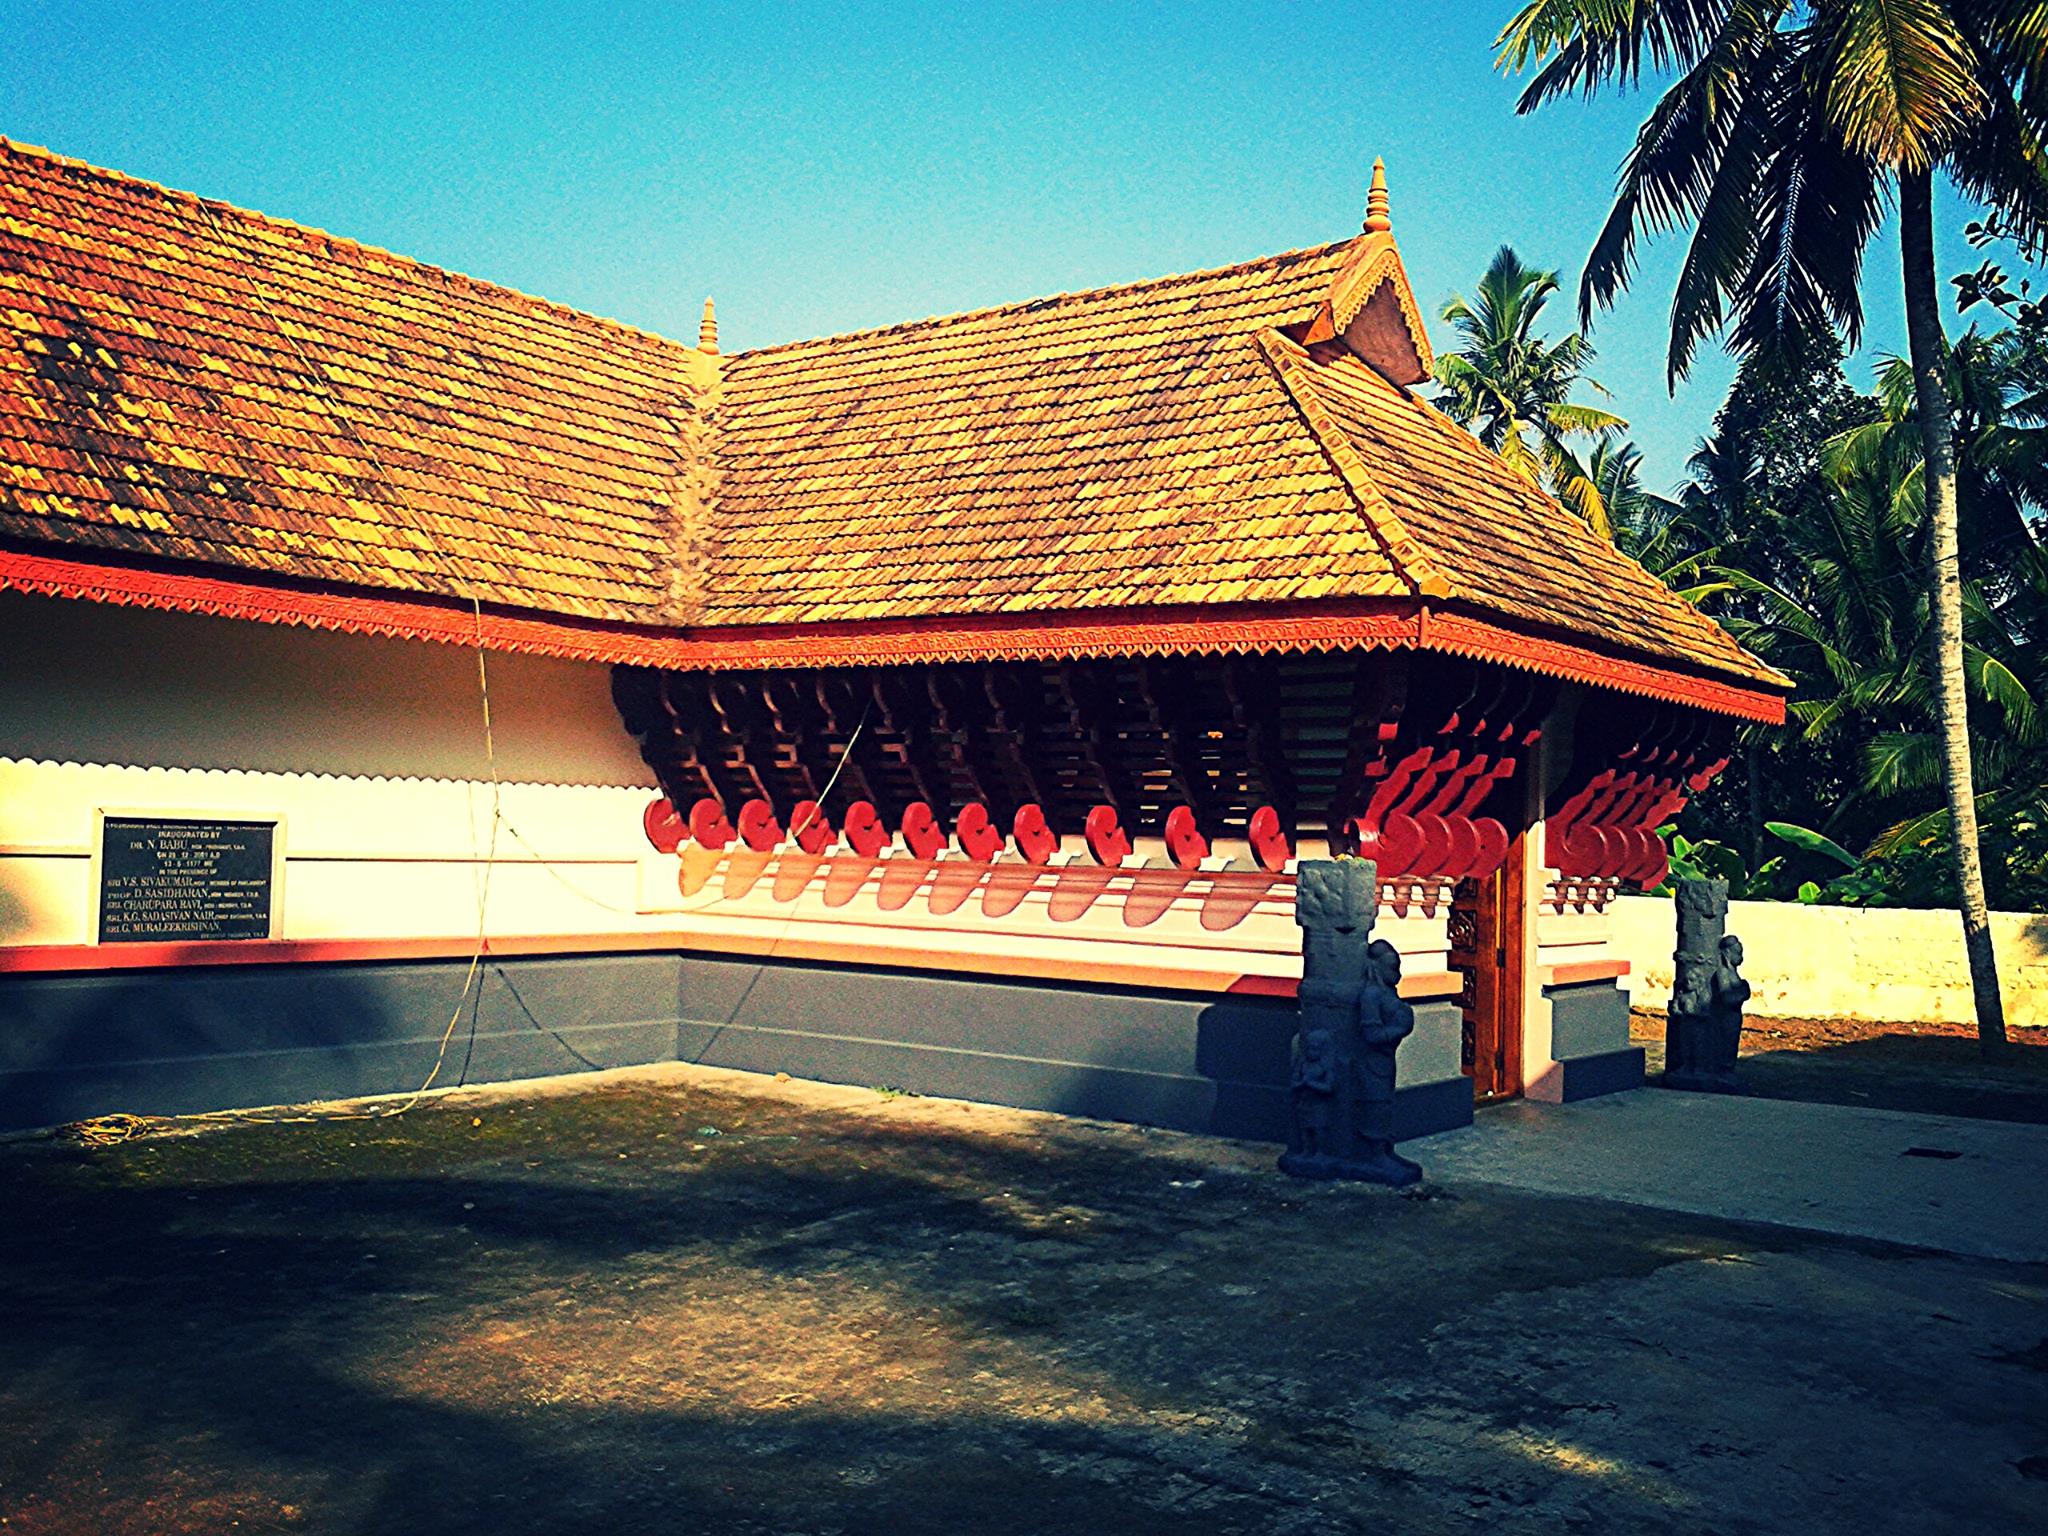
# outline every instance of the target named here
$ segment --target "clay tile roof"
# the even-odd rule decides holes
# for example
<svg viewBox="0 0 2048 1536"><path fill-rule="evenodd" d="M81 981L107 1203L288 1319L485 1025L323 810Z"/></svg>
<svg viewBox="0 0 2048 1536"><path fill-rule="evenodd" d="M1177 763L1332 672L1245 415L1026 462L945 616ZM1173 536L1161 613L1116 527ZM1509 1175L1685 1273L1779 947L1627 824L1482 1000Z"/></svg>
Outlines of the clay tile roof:
<svg viewBox="0 0 2048 1536"><path fill-rule="evenodd" d="M1620 648L1737 675L1774 687L1784 679L1740 647L1728 633L1542 492L1437 410L1350 357L1326 353L1316 358L1275 337L1268 345L1278 370L1306 411L1321 410L1358 455L1396 526L1407 534L1443 583L1439 594L1465 605L1516 620L1607 640Z"/></svg>
<svg viewBox="0 0 2048 1536"><path fill-rule="evenodd" d="M812 664L826 639L845 658L1426 643L1762 717L1775 712L1784 681L1403 387L1429 368L1428 343L1386 220L1350 240L1224 268L723 357L367 247L0 141L0 585L453 640L474 638L490 606L493 643L659 665ZM1706 692L1666 689L1665 670L1711 679Z"/></svg>
<svg viewBox="0 0 2048 1536"><path fill-rule="evenodd" d="M0 534L40 542L605 619L661 618L666 597L679 434L689 395L676 343L360 245L0 140Z"/></svg>
<svg viewBox="0 0 2048 1536"><path fill-rule="evenodd" d="M702 614L708 623L752 624L1411 593L1258 349L1261 330L1311 319L1348 253L1350 242L1205 272L738 355L728 362L719 410L718 547Z"/></svg>

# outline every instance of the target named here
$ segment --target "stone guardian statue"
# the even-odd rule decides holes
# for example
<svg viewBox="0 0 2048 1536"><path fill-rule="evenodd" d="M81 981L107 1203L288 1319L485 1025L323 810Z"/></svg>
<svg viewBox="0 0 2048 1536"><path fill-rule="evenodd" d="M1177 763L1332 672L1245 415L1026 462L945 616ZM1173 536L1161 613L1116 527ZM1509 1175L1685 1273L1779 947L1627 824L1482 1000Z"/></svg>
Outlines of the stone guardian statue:
<svg viewBox="0 0 2048 1536"><path fill-rule="evenodd" d="M1413 1007L1399 996L1400 956L1392 944L1369 939L1377 908L1376 866L1366 859L1302 860L1297 873L1297 921L1303 932L1304 968L1290 1085L1293 1112L1288 1150L1280 1157L1281 1170L1302 1178L1344 1178L1404 1187L1420 1180L1421 1166L1392 1151L1397 1048L1415 1027Z"/></svg>
<svg viewBox="0 0 2048 1536"><path fill-rule="evenodd" d="M1672 996L1667 1015L1665 1086L1684 1090L1736 1094L1744 1091L1736 1073L1743 1010L1752 990L1741 974L1743 951L1740 939L1724 932L1728 898L1726 881L1680 880L1675 894L1678 931Z"/></svg>

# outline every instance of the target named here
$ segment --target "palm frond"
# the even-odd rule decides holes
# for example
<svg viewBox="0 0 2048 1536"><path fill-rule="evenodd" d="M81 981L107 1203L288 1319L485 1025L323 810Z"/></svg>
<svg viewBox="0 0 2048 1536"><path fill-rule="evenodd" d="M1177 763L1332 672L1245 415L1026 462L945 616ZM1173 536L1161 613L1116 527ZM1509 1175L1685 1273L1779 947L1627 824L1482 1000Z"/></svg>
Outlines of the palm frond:
<svg viewBox="0 0 2048 1536"><path fill-rule="evenodd" d="M1814 8L1819 73L1823 79L1827 120L1852 151L1877 164L1922 171L1932 165L1961 133L1988 113L1990 99L1980 81L1980 59L1943 0L1839 0Z"/></svg>
<svg viewBox="0 0 2048 1536"><path fill-rule="evenodd" d="M1861 768L1865 786L1875 793L1886 796L1940 785L1942 772L1939 742L1930 732L1887 731L1879 733L1866 743L1861 754Z"/></svg>
<svg viewBox="0 0 2048 1536"><path fill-rule="evenodd" d="M1750 107L1757 56L1772 48L1779 5L1738 4L1725 7L1698 59L1660 98L1642 127L1618 179L1614 205L1590 253L1581 278L1579 300L1580 326L1588 325L1595 310L1609 306L1633 276L1637 241L1643 233L1661 234L1696 218L1710 197L1736 127Z"/></svg>
<svg viewBox="0 0 2048 1536"><path fill-rule="evenodd" d="M1615 413L1586 405L1560 401L1546 406L1544 419L1559 434L1598 436L1627 430L1629 422Z"/></svg>
<svg viewBox="0 0 2048 1536"><path fill-rule="evenodd" d="M1647 66L1652 75L1687 67L1698 57L1729 5L1711 0L1532 0L1508 22L1495 40L1496 65L1505 71L1519 72L1536 63L1539 71L1518 104L1518 111L1527 113L1551 98L1576 91L1591 95L1604 83L1634 86Z"/></svg>
<svg viewBox="0 0 2048 1536"><path fill-rule="evenodd" d="M1883 216L1883 184L1880 171L1849 145L1829 121L1812 81L1812 38L1797 33L1781 35L1771 62L1774 73L1769 87L1778 94L1772 123L1776 140L1759 182L1754 214L1758 233L1748 269L1738 283L1728 335L1735 349L1746 354L1787 353L1838 335L1851 351L1859 344L1863 319L1860 284L1862 254Z"/></svg>

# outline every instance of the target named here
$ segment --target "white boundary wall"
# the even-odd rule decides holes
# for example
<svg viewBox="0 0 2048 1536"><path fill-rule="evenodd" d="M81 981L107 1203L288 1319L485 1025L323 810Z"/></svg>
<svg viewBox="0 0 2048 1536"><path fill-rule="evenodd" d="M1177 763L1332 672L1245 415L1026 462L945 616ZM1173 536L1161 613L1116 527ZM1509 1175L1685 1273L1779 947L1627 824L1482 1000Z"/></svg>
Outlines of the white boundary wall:
<svg viewBox="0 0 2048 1536"><path fill-rule="evenodd" d="M1892 1022L1969 1023L1975 1015L1959 917L1954 911L1806 906L1794 903L1731 902L1727 928L1743 940L1754 1013L1796 1017L1845 1017ZM1636 1006L1662 1008L1669 1002L1675 929L1673 902L1665 897L1622 897L1608 908L1610 953L1632 963L1626 985ZM2048 1026L2048 914L1995 913L1992 922L2007 1023L2017 1026Z"/></svg>

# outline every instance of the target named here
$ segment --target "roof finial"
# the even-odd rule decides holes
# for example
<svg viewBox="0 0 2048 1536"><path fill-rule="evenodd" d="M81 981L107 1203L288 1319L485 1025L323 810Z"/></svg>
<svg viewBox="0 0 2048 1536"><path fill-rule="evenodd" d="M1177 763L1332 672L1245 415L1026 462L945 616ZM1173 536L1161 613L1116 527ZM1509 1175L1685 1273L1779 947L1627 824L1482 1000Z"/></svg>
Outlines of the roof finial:
<svg viewBox="0 0 2048 1536"><path fill-rule="evenodd" d="M1391 229L1391 222L1383 159L1376 158L1373 164L1363 231L1368 234L1388 233Z"/></svg>
<svg viewBox="0 0 2048 1536"><path fill-rule="evenodd" d="M719 354L717 325L712 298L707 297L704 304L699 337L699 351L714 356Z"/></svg>

